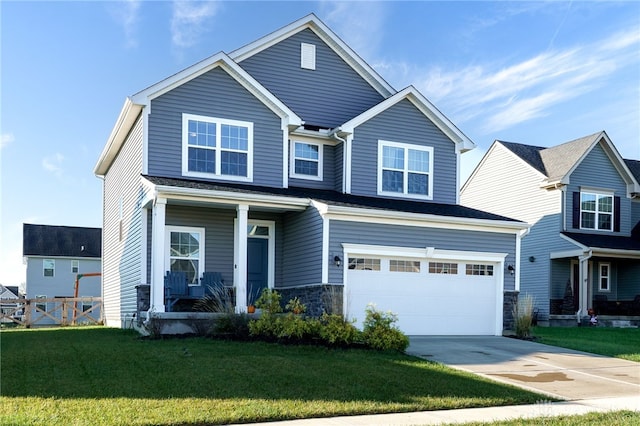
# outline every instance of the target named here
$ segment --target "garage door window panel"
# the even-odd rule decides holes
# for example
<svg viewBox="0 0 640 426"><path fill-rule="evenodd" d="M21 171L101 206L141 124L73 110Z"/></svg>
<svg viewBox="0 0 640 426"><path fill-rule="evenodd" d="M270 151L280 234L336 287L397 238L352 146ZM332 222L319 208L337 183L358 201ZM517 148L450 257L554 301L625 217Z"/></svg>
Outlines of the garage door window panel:
<svg viewBox="0 0 640 426"><path fill-rule="evenodd" d="M361 270L380 271L380 259L368 258L349 258L349 269L354 270Z"/></svg>
<svg viewBox="0 0 640 426"><path fill-rule="evenodd" d="M389 265L389 270L392 272L407 272L420 273L420 261L397 260L391 259Z"/></svg>
<svg viewBox="0 0 640 426"><path fill-rule="evenodd" d="M429 262L429 274L445 274L458 275L458 263L436 262Z"/></svg>
<svg viewBox="0 0 640 426"><path fill-rule="evenodd" d="M479 264L466 264L466 275L481 276L494 276L494 270L493 265Z"/></svg>

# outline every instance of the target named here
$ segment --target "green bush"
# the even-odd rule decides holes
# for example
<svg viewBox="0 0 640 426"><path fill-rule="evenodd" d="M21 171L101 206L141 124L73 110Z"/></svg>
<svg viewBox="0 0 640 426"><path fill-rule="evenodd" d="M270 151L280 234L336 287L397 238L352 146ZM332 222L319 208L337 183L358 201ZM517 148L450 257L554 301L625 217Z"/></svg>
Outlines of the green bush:
<svg viewBox="0 0 640 426"><path fill-rule="evenodd" d="M372 349L381 350L396 350L401 352L405 351L409 344L409 339L394 325L397 320L397 315L391 312L383 312L378 310L372 305L368 305L365 311L366 315L363 327L363 337L364 343Z"/></svg>
<svg viewBox="0 0 640 426"><path fill-rule="evenodd" d="M306 305L302 303L298 297L295 297L291 299L290 300L285 307L287 311L291 312L294 314L302 314L306 312Z"/></svg>
<svg viewBox="0 0 640 426"><path fill-rule="evenodd" d="M248 314L227 314L217 319L213 329L213 334L222 337L228 337L237 340L246 340L250 338L249 324L250 322Z"/></svg>
<svg viewBox="0 0 640 426"><path fill-rule="evenodd" d="M320 325L319 336L327 346L347 347L362 342L362 333L355 327L353 323L346 320L340 315L323 313L319 321Z"/></svg>
<svg viewBox="0 0 640 426"><path fill-rule="evenodd" d="M261 340L272 341L276 341L282 333L282 324L279 320L278 316L271 314L267 311L264 311L258 319L252 320L249 323L249 330L250 336Z"/></svg>
<svg viewBox="0 0 640 426"><path fill-rule="evenodd" d="M261 293L255 304L256 308L261 309L265 313L270 314L274 314L282 312L281 299L280 294L276 291L271 289L265 288Z"/></svg>

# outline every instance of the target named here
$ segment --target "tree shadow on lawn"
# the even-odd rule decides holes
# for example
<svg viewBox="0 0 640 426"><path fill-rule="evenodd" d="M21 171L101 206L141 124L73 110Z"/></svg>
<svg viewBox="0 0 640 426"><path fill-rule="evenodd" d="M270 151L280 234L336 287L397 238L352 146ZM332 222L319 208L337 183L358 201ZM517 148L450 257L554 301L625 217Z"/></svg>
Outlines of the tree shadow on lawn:
<svg viewBox="0 0 640 426"><path fill-rule="evenodd" d="M430 400L454 399L462 406L498 405L532 403L548 398L450 369L444 366L403 354L378 352L356 349L345 350L306 346L293 346L254 342L235 342L198 338L151 340L140 339L135 333L115 329L97 328L65 329L9 332L2 335L2 395L6 397L101 398L145 398L154 399L177 398L291 400L314 401L361 401L406 404L420 403L427 410Z"/></svg>

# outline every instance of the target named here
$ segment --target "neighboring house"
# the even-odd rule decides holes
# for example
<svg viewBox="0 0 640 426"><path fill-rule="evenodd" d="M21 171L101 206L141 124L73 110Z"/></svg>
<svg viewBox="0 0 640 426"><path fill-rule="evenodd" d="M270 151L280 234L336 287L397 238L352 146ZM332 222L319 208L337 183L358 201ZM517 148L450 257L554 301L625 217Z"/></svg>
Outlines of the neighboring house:
<svg viewBox="0 0 640 426"><path fill-rule="evenodd" d="M0 309L2 313L8 316L14 316L19 317L21 312L17 309L21 305L17 301L20 297L19 293L18 286L5 286L0 283ZM2 322L12 322L11 320L3 317Z"/></svg>
<svg viewBox="0 0 640 426"><path fill-rule="evenodd" d="M26 265L26 284L25 291L27 299L48 299L66 297L74 297L75 281L78 274L100 273L101 269L102 232L100 228L95 228L23 224L23 254ZM101 297L101 276L84 278L79 281L78 297ZM51 301L47 302L43 301L39 306L49 311L53 311L55 307ZM57 319L61 317L61 309L57 309L53 314ZM52 319L44 318L39 324L53 323ZM95 309L92 313L94 318L99 318L99 310ZM89 305L81 307L84 310L88 309Z"/></svg>
<svg viewBox="0 0 640 426"><path fill-rule="evenodd" d="M508 218L458 205L460 155L475 145L412 86L397 92L314 15L309 15L229 54L221 52L127 98L94 171L104 182L104 261L103 266L105 321L108 326L124 327L136 312L137 286L150 284L149 312L160 318L179 318L168 298L163 279L168 271L186 271L190 294L200 294L204 272L219 272L226 286L234 286L237 310L243 313L260 288L276 288L286 301L298 295L312 315L320 314L337 295L343 313L362 322L367 303L398 313L400 327L409 334L502 334L504 293L509 304L518 288L518 244L528 225Z"/></svg>
<svg viewBox="0 0 640 426"><path fill-rule="evenodd" d="M564 144L547 148L500 141L495 141L462 188L461 201L464 205L516 218L531 224L530 232L521 242L521 291L534 295L541 320L560 319L562 314L574 314L584 318L591 307L600 315L640 315L640 161L622 159L606 132L602 131Z"/></svg>

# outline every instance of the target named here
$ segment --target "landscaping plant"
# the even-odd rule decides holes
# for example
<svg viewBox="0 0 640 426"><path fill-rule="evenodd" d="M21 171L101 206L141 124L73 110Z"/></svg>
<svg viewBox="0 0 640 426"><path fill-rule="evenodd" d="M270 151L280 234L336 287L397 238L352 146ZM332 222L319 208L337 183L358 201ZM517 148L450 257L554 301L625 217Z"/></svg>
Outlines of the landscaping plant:
<svg viewBox="0 0 640 426"><path fill-rule="evenodd" d="M533 320L534 298L529 294L518 296L518 302L514 305L512 310L514 321L515 333L518 338L527 338L531 336L531 332Z"/></svg>
<svg viewBox="0 0 640 426"><path fill-rule="evenodd" d="M375 306L370 303L365 310L366 315L363 326L363 338L365 345L378 350L396 350L401 352L405 351L409 344L409 339L394 325L397 321L397 315L391 312L384 312L377 310Z"/></svg>

